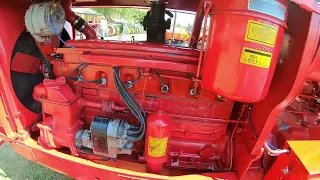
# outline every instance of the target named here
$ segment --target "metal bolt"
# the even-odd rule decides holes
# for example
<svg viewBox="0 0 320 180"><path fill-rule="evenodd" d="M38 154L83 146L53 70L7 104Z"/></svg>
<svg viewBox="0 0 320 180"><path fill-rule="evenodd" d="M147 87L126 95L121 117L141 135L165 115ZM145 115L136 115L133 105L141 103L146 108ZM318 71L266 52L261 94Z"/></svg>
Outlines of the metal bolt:
<svg viewBox="0 0 320 180"><path fill-rule="evenodd" d="M165 85L165 84L161 86L161 92L168 92L169 90L169 89L168 85Z"/></svg>
<svg viewBox="0 0 320 180"><path fill-rule="evenodd" d="M288 166L283 169L282 170L284 174L288 174L289 172L289 167Z"/></svg>
<svg viewBox="0 0 320 180"><path fill-rule="evenodd" d="M215 171L216 168L215 168L214 164L210 164L208 168L209 169L213 171ZM228 170L227 168L226 170Z"/></svg>
<svg viewBox="0 0 320 180"><path fill-rule="evenodd" d="M78 76L78 80L76 81L80 82L84 81L84 80L83 76L79 75L81 76Z"/></svg>
<svg viewBox="0 0 320 180"><path fill-rule="evenodd" d="M12 133L8 135L9 140L10 139L14 138L15 134L13 133Z"/></svg>
<svg viewBox="0 0 320 180"><path fill-rule="evenodd" d="M296 120L298 124L301 124L302 120L299 118Z"/></svg>
<svg viewBox="0 0 320 180"><path fill-rule="evenodd" d="M27 132L24 130L20 130L19 133L21 135L25 135Z"/></svg>
<svg viewBox="0 0 320 180"><path fill-rule="evenodd" d="M223 96L219 95L216 95L217 99L219 100L223 100Z"/></svg>
<svg viewBox="0 0 320 180"><path fill-rule="evenodd" d="M204 9L211 8L211 2L205 2L204 7Z"/></svg>
<svg viewBox="0 0 320 180"><path fill-rule="evenodd" d="M318 100L317 98L317 103L319 103L320 105L320 97ZM320 1L320 0L319 0L319 1Z"/></svg>
<svg viewBox="0 0 320 180"><path fill-rule="evenodd" d="M101 78L101 82L102 80L101 85L103 85L107 84L107 79L105 78Z"/></svg>
<svg viewBox="0 0 320 180"><path fill-rule="evenodd" d="M133 86L133 82L129 80L127 82L126 88L132 88Z"/></svg>
<svg viewBox="0 0 320 180"><path fill-rule="evenodd" d="M19 118L21 116L21 112L19 111L15 113L17 114L14 115L15 118Z"/></svg>
<svg viewBox="0 0 320 180"><path fill-rule="evenodd" d="M195 95L195 89L193 88L191 88L189 92L190 95L193 96Z"/></svg>

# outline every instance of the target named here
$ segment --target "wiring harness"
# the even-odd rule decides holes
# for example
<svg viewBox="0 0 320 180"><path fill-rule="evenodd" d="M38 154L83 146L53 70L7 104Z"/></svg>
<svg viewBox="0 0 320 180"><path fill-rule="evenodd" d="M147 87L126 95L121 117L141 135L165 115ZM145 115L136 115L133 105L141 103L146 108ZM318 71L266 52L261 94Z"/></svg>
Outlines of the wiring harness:
<svg viewBox="0 0 320 180"><path fill-rule="evenodd" d="M277 156L281 154L288 153L291 151L287 149L279 149L275 146L270 143L271 142L266 142L264 145L265 149L267 150L269 155L272 156ZM254 138L258 138L258 136L256 132L253 124L251 118L252 104L249 104L248 111L248 121L251 127L253 134L256 137Z"/></svg>
<svg viewBox="0 0 320 180"><path fill-rule="evenodd" d="M56 7L56 3L55 0L52 1L52 6L50 12L50 18L49 16L50 20L50 23L52 27L52 29L61 42L67 47L71 48L75 48L75 47L70 45L62 39L58 32L57 31L57 30L53 22L53 14Z"/></svg>
<svg viewBox="0 0 320 180"><path fill-rule="evenodd" d="M132 126L131 126L127 132L127 140L132 142L136 142L141 140L144 137L146 129L146 114L142 107L140 103L136 101L136 99L127 91L126 87L126 83L122 83L120 79L120 71L119 67L113 67L114 73L114 82L117 89L119 93L121 98L130 110L135 117L136 117L140 124L140 127ZM141 75L139 75L139 76L135 83L139 80ZM137 72L140 72L139 68Z"/></svg>

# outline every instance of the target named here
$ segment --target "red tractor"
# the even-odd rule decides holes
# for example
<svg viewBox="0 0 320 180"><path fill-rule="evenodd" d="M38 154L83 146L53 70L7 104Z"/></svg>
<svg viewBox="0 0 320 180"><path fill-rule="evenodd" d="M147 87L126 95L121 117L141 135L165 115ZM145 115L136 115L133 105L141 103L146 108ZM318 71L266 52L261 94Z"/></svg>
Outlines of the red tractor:
<svg viewBox="0 0 320 180"><path fill-rule="evenodd" d="M75 0L45 1L12 0L0 2L1 23L0 39L0 144L7 142L17 152L26 158L77 179L260 179L318 179L320 170L320 69L319 39L320 21L320 0L161 0ZM147 42L127 42L107 41L98 39L95 31L87 22L72 11L71 7L149 7L143 22ZM166 30L170 29L173 16L169 9L197 12L187 49L166 44ZM84 34L86 40L75 40L76 30ZM64 28L66 22L72 24L73 34Z"/></svg>

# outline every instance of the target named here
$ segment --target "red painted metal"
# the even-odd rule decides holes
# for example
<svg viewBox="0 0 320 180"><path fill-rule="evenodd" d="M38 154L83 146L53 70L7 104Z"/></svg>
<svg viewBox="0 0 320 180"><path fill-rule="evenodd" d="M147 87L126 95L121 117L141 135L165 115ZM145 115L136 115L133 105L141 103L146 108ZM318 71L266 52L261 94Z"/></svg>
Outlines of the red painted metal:
<svg viewBox="0 0 320 180"><path fill-rule="evenodd" d="M29 55L18 52L14 57L11 63L11 70L13 71L25 73L36 74L40 69L42 63L41 63L40 59ZM27 64L23 62L28 61L28 63Z"/></svg>
<svg viewBox="0 0 320 180"><path fill-rule="evenodd" d="M311 0L291 0L296 3L302 8L310 12L315 12L320 13L320 11L319 2Z"/></svg>
<svg viewBox="0 0 320 180"><path fill-rule="evenodd" d="M203 59L204 53L205 36L204 34L206 34L207 26L207 22L210 10L211 10L211 3L205 2L204 5L204 13L205 11L204 17L205 15L204 20L204 24L203 31L202 35L203 34L201 43L201 47L200 52L198 65L197 70L196 78L197 80L200 76L200 71Z"/></svg>
<svg viewBox="0 0 320 180"><path fill-rule="evenodd" d="M144 52L157 53L159 57L162 54L160 53L164 54L160 57L170 57L176 59L173 55L178 55L183 56L183 59L191 59L197 61L197 57L199 56L199 52L196 50L189 48L182 48L169 45L165 45L153 44L145 42L134 43L126 42L109 41L97 40L94 41L90 40L73 41L75 40L69 42L70 45L77 47L75 50L83 48L87 48L90 47L90 50L99 49L103 49L104 51L108 49L111 50L125 50L122 48L126 46L126 50L128 50L136 52ZM150 55L146 54L144 55L147 57Z"/></svg>
<svg viewBox="0 0 320 180"><path fill-rule="evenodd" d="M320 176L318 168L319 154L318 149L319 141L307 141L309 140L301 141L296 140L294 141L290 141L285 145L291 148L290 154L286 154L279 157L274 163L267 174L266 173L265 179L280 179L287 180L296 179L300 180L305 179L319 179Z"/></svg>
<svg viewBox="0 0 320 180"><path fill-rule="evenodd" d="M63 173L68 175L76 179L102 179L106 177L113 179L159 179L180 178L184 178L183 174L188 178L202 179L206 180L207 179L217 178L224 179L238 179L233 172L221 173L211 173L213 172L197 174L192 175L181 172L183 171L172 169L163 169L163 176L146 173L140 173L145 171L146 168L144 164L138 164L125 161L118 160L117 162L109 161L107 165L103 165L99 164L79 158L70 156L60 152L52 150L50 151L44 150L42 147L30 142L17 142L11 145L15 151L23 155L30 160L37 162ZM110 168L114 166L121 166L121 168ZM78 169L69 167L78 167ZM28 150L32 148L32 152ZM121 170L123 169L130 169L128 170ZM27 146L29 149L26 149Z"/></svg>
<svg viewBox="0 0 320 180"><path fill-rule="evenodd" d="M189 47L193 47L195 48L197 47L197 43L196 43L198 40L200 35L202 24L204 17L204 1L200 1L200 2L196 10L196 15L194 21L192 33L189 42Z"/></svg>
<svg viewBox="0 0 320 180"><path fill-rule="evenodd" d="M195 50L143 43L123 43L100 41L68 41L77 48L62 48L55 51L64 55L62 59L51 59L50 54L54 53L53 46L49 44L42 44L40 48L52 63L55 74L60 78L45 81L34 89L34 97L42 103L43 111L42 117L27 110L19 101L15 95L10 80L10 72L11 56L14 44L23 28L23 15L30 2L20 0L21 6L15 7L11 0L0 2L0 12L6 13L6 17L0 15L0 19L5 25L0 30L0 92L1 96L0 107L0 138L12 143L13 148L25 157L76 178L88 179L108 177L122 179L136 178L149 179L168 179L168 176L199 173L204 170L225 171L235 170L236 174L227 172L217 173L204 173L193 178L203 178L207 177L233 179L261 179L264 174L260 169L269 170L265 178L277 176L281 178L279 168L286 164L298 167L294 162L281 156L277 162L268 156L263 146L267 140L279 148L287 148L284 145L287 140L302 140L319 139L319 109L317 102L319 95L318 75L320 56L318 50L320 15L315 1L294 0L297 4L290 2L288 8L288 27L287 32L292 38L288 51L288 56L279 61L268 93L265 99L254 104L251 114L252 124L259 137L255 138L249 125L245 103L234 103L225 96L221 97L200 86L196 97L188 92L194 86L192 80L196 79L199 51ZM134 125L138 123L120 99L113 82L112 66L121 66L120 75L123 82L136 79L138 75L135 67L140 67L142 72L141 80L129 90L146 111L148 115L161 110L172 117L172 128L168 145L167 159L163 162L162 176L145 173L147 166L143 157L145 147L143 142L136 142L134 152L131 156L120 156L118 161L105 161L98 157L81 153L74 146L74 134L80 126L88 127L96 115L123 119ZM88 67L81 72L84 79L91 80L103 77L107 79L107 85L77 82L64 79L75 67L84 62L88 63ZM75 5L141 5L142 1L101 1L89 3L75 3ZM167 6L195 10L201 1L189 1L171 0ZM250 14L242 12L229 26L243 27L243 20ZM26 61L24 67L12 65L24 72L34 72L36 68L32 65L34 61ZM154 70L158 71L164 81L170 88L166 93L160 91L161 84ZM257 93L249 82L240 84L245 88L250 87L248 94L253 95ZM305 170L297 167L293 173L303 174L300 179L305 178ZM236 47L243 46L244 41L232 41L232 45ZM270 17L265 20L272 24L277 24L276 20ZM212 72L204 71L201 76L203 80ZM219 50L225 52L229 47L225 43ZM229 79L221 78L226 85L232 76L224 75ZM209 36L209 49L206 54L211 53L210 44L213 37ZM194 29L201 29L200 19ZM256 20L261 18L260 14L254 12ZM224 73L231 72L230 68L223 68ZM30 126L37 121L38 129ZM238 5L243 5L244 1L238 0ZM57 152L56 147L66 147ZM261 166L262 161L271 166ZM155 137L161 134L151 131ZM305 80L313 81L306 85ZM205 58L203 68L207 67ZM227 24L227 18L222 21ZM197 170L191 172L185 169ZM295 161L297 156L292 156ZM228 37L234 37L229 33ZM64 149L70 149L69 153Z"/></svg>
<svg viewBox="0 0 320 180"><path fill-rule="evenodd" d="M158 112L156 113L152 113L148 116L147 121L147 126L146 135L145 142L146 140L145 147L145 157L147 164L147 171L151 173L155 173L159 174L161 171L164 162L166 162L168 158L167 154L169 153L167 152L169 144L168 144L170 137L172 126L172 118L168 115L162 112Z"/></svg>
<svg viewBox="0 0 320 180"><path fill-rule="evenodd" d="M260 14L253 11L247 10L249 0L234 0L229 3L225 3L222 1L213 2L213 10L218 12L211 16L211 22L212 26L210 27L207 52L203 66L203 76L202 74L203 85L214 92L230 99L245 102L257 102L264 98L267 94L277 62L280 50L285 27L284 22L276 18L272 18L267 15ZM249 33L248 24L250 20L270 25L278 29L276 39L273 45L269 46L260 44L246 40L246 33ZM244 48L249 48L253 50L258 50L270 53L272 54L270 67L259 67L255 65L250 65L240 62L240 59L244 57ZM247 86L243 86L243 84L250 84ZM241 11L241 16L238 15Z"/></svg>
<svg viewBox="0 0 320 180"><path fill-rule="evenodd" d="M45 79L43 83L35 87L33 97L42 103L43 122L36 124L40 131L39 143L48 148L69 147L73 155L77 154L74 143L74 139L76 131L81 127L83 123L80 119L81 112L82 108L86 107L99 109L107 113L113 112L115 105L111 105L107 102L98 102L86 100L80 97L82 94L75 94L67 83L65 77L61 77L55 80Z"/></svg>
<svg viewBox="0 0 320 180"><path fill-rule="evenodd" d="M133 88L129 89L132 93L136 94L136 99L141 103L143 108L149 113L156 112L160 109L174 118L172 123L173 129L170 135L168 158L163 165L167 166L185 168L203 169L222 168L216 165L220 162L219 154L222 154L228 138L224 137L227 130L227 123L244 123L233 120L229 120L233 102L228 100L219 102L215 95L208 91L200 88L198 97L194 98L188 93L193 83L186 73L180 72L159 71L159 73L165 83L169 85L170 89L167 93L160 92L160 82L158 77L149 68L153 68L152 64L148 64L147 68L141 68L141 79ZM144 50L144 52L151 52L151 57L158 57L162 61L175 61L187 63L196 63L198 52L193 50L173 48L159 45L118 43L116 42L104 42L97 40L98 41L70 41L70 44L80 48L70 49L57 49L57 52L63 53L64 59L60 61L54 61L55 74L62 76L66 76L79 64L73 64L84 61L70 62L70 60L75 60L71 56L77 53L96 53L102 58L110 57L114 59L114 62L119 62L122 58L117 56L111 51L126 48L128 56L141 57L142 55L139 50ZM84 79L96 79L100 77L104 77L108 80L106 85L100 85L77 82L71 82L70 84L76 92L81 93L84 98L99 101L113 101L119 105L124 105L118 94L114 92L115 88L113 81L113 71L109 64L96 64L91 64L95 59L88 61L89 66L80 73ZM121 77L123 82L136 79L138 76L136 69L123 67L121 70ZM87 109L83 111L84 123L89 126L94 116L99 115L106 115ZM136 120L124 114L108 114L108 116L126 119L129 123L137 124ZM188 54L193 56L189 58L185 58ZM85 43L90 42L90 47ZM170 66L165 68L170 71ZM130 63L125 66L132 66ZM157 51L164 52L159 54ZM157 70L162 67L156 67Z"/></svg>
<svg viewBox="0 0 320 180"><path fill-rule="evenodd" d="M170 148L170 157L166 164L167 166L203 169L211 169L213 165L211 161L219 161L219 155L223 152L224 144L228 141L224 136L226 130L227 124L222 122L229 122L226 118L231 114L232 102L219 102L212 103L207 99L214 99L211 94L202 89L198 100L191 98L191 100L170 98L170 96L184 96L180 88L179 91L173 91L158 97L147 97L143 98L142 105L147 111L157 111L159 108L166 112L171 113L176 120L172 123L174 128L171 135ZM87 103L80 103L80 106L75 105L77 96L73 94L63 78L55 80L45 80L44 85L37 86L34 91L34 97L43 103L43 112L49 115L44 115L45 119L44 123L38 126L42 132L40 137L42 142L53 147L57 147L56 144L72 148L73 139L63 139L54 140L60 137L56 133L63 135L69 133L70 138L75 132L76 128L68 129L65 127L70 127L70 124L77 124L79 118L75 109L79 111L84 104L92 108L101 108L93 102ZM84 83L71 83L77 93L82 94L85 98L102 101L114 101L118 104L123 104L118 95L108 89L110 88L114 89L113 84L106 86L106 87L98 85L98 89L93 91L87 88L97 87L97 85L92 86ZM155 87L154 84L159 84L158 77L148 78L142 77L140 81L149 83L138 83L135 87L135 92L143 92L149 94L159 93L160 89L154 89L150 92L148 87ZM112 82L112 75L110 75L110 67L90 66L82 72L84 79L91 79L96 78L95 72L103 72L104 77L108 77L108 82ZM105 115L105 113L100 111L101 114L87 110L82 113L85 118L85 124L89 125L94 116L99 115ZM136 70L132 70L123 68L122 71L124 77L132 77L136 76ZM74 65L66 69L60 68L56 68L56 74L68 74ZM65 121L58 123L59 119L67 119L71 120L71 122ZM172 78L172 85L181 80ZM183 83L191 83L191 80L186 78ZM67 115L76 112L72 119ZM59 114L61 110L69 113ZM59 112L51 111L53 109L59 109ZM202 158L207 158L208 161L203 162ZM188 141L191 143L181 143L181 141ZM72 151L72 154L76 155L77 151ZM197 116L200 118L190 121ZM192 162L196 162L196 164L189 165ZM185 86L187 92L189 86ZM207 117L202 121L201 117ZM88 69L93 67L94 71ZM217 144L213 147L211 143ZM136 123L133 120L128 122ZM213 118L223 118L222 120ZM141 98L137 96L138 101ZM167 77L173 77L172 75Z"/></svg>
<svg viewBox="0 0 320 180"><path fill-rule="evenodd" d="M80 120L80 116L81 108L76 101L81 97L73 93L71 89L66 83L65 78L60 78L56 80L44 80L44 84L41 84L36 87L35 88L33 97L41 102L42 102L43 114L44 121L36 126L40 129L40 134L39 143L49 148L58 148L63 146L71 148L73 154L75 154L74 148L72 148L74 145L74 135L78 128L80 128L82 124Z"/></svg>
<svg viewBox="0 0 320 180"><path fill-rule="evenodd" d="M292 45L291 50L292 54L289 55L283 65L279 69L275 77L279 81L274 81L270 90L273 89L268 95L266 99L256 104L252 114L253 118L252 118L256 125L256 129L259 133L260 137L253 151L253 155L258 150L262 142L266 140L271 131L276 119L281 111L299 95L312 64L317 49L317 43L319 36L316 32L320 31L319 30L318 22L320 18L317 14L304 12L300 10L295 6L289 7L289 11L296 11L298 14L292 14L288 21L290 32L297 37ZM297 21L306 22L305 26L309 26L309 31L308 31L300 26L295 28L290 28L290 24ZM286 73L297 74L296 76L287 76L289 75ZM286 91L280 93L277 89L282 89ZM265 118L265 123L261 125L261 120ZM304 44L298 42L308 42ZM281 84L277 82L287 82ZM278 96L277 100L273 99ZM271 108L271 111L268 109Z"/></svg>
<svg viewBox="0 0 320 180"><path fill-rule="evenodd" d="M69 48L67 49L62 48L57 50L57 53L61 53L64 54L64 61L68 63L84 63L100 65L122 66L135 67L141 67L159 69L175 71L189 73L195 73L197 68L197 59L198 53L196 50L175 48L171 48L170 46L160 45L153 45L147 43L141 44L143 43L136 44L116 42L105 42L97 40L98 41L70 41L67 43L78 48L74 49ZM122 54L122 56L118 55Z"/></svg>
<svg viewBox="0 0 320 180"><path fill-rule="evenodd" d="M18 7L12 7L13 2L5 1L0 3L1 14L2 12L6 15L0 17L1 22L7 24L0 29L0 49L1 59L0 63L1 67L0 74L2 87L2 98L4 105L5 103L6 110L5 110L8 116L7 120L11 122L11 127L15 132L17 127L19 131L30 126L35 121L39 120L40 115L32 112L25 107L19 100L15 94L12 85L10 78L10 71L11 57L12 53L15 43L19 36L21 32L25 29L24 22L23 18L26 10L29 6L29 2L20 2ZM10 36L8 36L8 32L10 32Z"/></svg>
<svg viewBox="0 0 320 180"><path fill-rule="evenodd" d="M288 11L288 31L295 39L290 46L290 53L284 60L282 64L277 67L268 95L265 99L253 105L252 116L253 124L259 136L256 142L253 139L251 144L246 147L239 143L236 148L248 148L253 150L236 151L236 156L242 155L240 158L236 159L236 166L238 177L243 177L247 170L243 166L244 162L250 166L253 162L252 157L260 156L261 149L268 138L269 138L277 118L278 118L280 112L296 98L302 88L308 73L310 72L310 64L315 63L314 59L317 48L319 36L318 34L320 17L315 13L310 13L300 9L296 4L290 3ZM252 133L248 133L247 136L252 137ZM295 24L300 21L299 25Z"/></svg>
<svg viewBox="0 0 320 180"><path fill-rule="evenodd" d="M204 5L204 25L202 29L202 34L203 34L201 38L201 45L199 59L197 68L197 72L194 81L195 79L194 86L194 94L197 94L199 81L197 80L199 80L203 58L204 58L204 53L205 49L204 48L206 36L205 36L207 29L207 22L208 18L211 8L211 3L209 2L205 2Z"/></svg>

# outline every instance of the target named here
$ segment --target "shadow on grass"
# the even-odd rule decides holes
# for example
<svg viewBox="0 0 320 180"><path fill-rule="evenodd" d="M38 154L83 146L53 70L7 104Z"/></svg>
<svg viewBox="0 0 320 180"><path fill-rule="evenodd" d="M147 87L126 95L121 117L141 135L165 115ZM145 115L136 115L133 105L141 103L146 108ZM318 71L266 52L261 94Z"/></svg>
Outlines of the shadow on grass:
<svg viewBox="0 0 320 180"><path fill-rule="evenodd" d="M3 144L0 148L0 180L53 180L51 179L58 180L70 180L71 178L47 168L41 165L28 160L23 157L12 150L10 146L7 144Z"/></svg>

